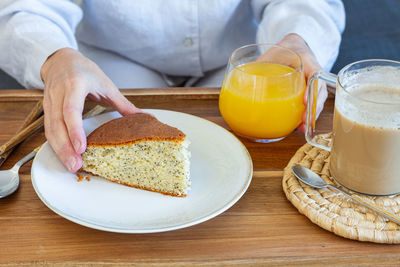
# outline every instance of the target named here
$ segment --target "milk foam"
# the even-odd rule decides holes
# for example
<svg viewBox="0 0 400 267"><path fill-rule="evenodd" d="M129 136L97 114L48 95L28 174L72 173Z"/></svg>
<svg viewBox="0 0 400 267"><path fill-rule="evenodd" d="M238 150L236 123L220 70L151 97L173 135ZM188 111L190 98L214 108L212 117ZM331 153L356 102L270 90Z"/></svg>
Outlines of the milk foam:
<svg viewBox="0 0 400 267"><path fill-rule="evenodd" d="M354 96L362 99L368 101L379 103L396 104L400 104L400 88L396 88L391 86L371 85L356 85L347 89L348 92Z"/></svg>
<svg viewBox="0 0 400 267"><path fill-rule="evenodd" d="M370 84L357 84L346 88L347 93L343 89L339 89L335 105L342 115L349 119L358 123L372 127L390 129L400 129L400 87L396 87L384 85Z"/></svg>

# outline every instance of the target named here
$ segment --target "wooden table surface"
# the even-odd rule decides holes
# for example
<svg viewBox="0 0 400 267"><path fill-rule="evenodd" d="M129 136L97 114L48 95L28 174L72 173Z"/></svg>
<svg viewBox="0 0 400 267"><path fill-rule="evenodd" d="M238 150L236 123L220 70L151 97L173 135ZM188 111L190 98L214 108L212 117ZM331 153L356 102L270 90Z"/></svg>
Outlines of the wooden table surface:
<svg viewBox="0 0 400 267"><path fill-rule="evenodd" d="M283 169L297 149L305 143L303 133L296 131L280 142L269 144L252 143L241 139L251 154L254 167L254 175L250 186L242 198L232 207L220 215L208 221L188 228L167 232L148 234L123 234L99 231L76 224L54 213L43 204L36 194L32 186L30 177L31 161L20 169L21 182L20 187L16 193L0 200L0 264L12 266L16 264L57 266L96 265L124 265L144 264L161 266L194 264L199 265L234 265L238 264L261 265L345 265L400 265L400 246L358 242L337 236L315 225L297 211L285 197L281 184ZM157 89L123 90L128 98L140 108L150 108L174 110L202 117L229 129L221 117L218 108L218 88L163 88ZM12 137L38 99L42 98L42 92L37 90L0 90L0 145ZM45 140L43 131L39 131L22 143L0 169L7 169ZM328 100L318 122L322 126L322 130L329 131L332 119L333 97ZM88 102L85 108L89 108L95 104Z"/></svg>

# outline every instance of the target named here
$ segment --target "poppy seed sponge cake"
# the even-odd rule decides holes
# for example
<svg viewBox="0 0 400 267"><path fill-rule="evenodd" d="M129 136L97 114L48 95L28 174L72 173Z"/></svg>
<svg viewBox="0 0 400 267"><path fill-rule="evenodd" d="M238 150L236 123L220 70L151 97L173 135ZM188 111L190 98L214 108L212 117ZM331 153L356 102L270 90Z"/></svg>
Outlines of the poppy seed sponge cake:
<svg viewBox="0 0 400 267"><path fill-rule="evenodd" d="M185 196L190 188L189 171L189 161L190 153L187 149L189 143L186 139L186 135L178 129L162 123L152 116L145 113L136 113L109 121L93 131L87 138L87 149L82 155L83 163L81 171L104 177L108 180L129 186L174 196Z"/></svg>

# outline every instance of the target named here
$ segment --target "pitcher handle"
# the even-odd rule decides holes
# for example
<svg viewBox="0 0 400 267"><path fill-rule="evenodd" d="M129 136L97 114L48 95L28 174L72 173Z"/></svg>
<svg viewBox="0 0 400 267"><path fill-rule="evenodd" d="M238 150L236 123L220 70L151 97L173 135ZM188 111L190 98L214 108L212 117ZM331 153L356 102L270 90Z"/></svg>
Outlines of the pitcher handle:
<svg viewBox="0 0 400 267"><path fill-rule="evenodd" d="M327 146L319 144L313 141L315 126L316 120L315 122L317 102L318 86L318 79L322 80L333 86L336 86L337 79L337 75L325 71L321 71L313 74L310 79L308 85L307 111L306 118L306 124L305 135L307 142L313 146L329 151L332 149Z"/></svg>

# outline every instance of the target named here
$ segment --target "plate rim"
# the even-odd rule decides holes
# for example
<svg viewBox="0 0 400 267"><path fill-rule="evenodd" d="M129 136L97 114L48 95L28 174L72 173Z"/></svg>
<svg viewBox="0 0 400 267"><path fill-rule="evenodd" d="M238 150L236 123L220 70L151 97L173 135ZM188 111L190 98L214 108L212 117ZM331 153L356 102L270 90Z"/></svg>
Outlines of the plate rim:
<svg viewBox="0 0 400 267"><path fill-rule="evenodd" d="M251 183L253 174L253 164L251 156L246 147L234 134L223 127L211 121L198 116L182 112L163 109L141 109L147 112L156 111L176 113L181 114L203 120L216 126L232 136L234 140L238 143L241 149L244 153L245 159L247 161L248 171L245 184L233 197L220 208L196 219L190 221L186 223L180 223L170 226L145 229L125 228L106 226L82 219L68 214L50 204L42 195L37 187L33 166L37 161L36 156L41 153L45 146L49 145L47 141L43 144L37 153L32 163L31 172L31 181L36 194L47 207L58 215L75 223L90 228L109 232L122 233L138 234L166 232L185 228L199 224L216 217L230 208L244 195ZM104 113L91 118L93 118L106 114ZM117 112L115 110L107 113Z"/></svg>

